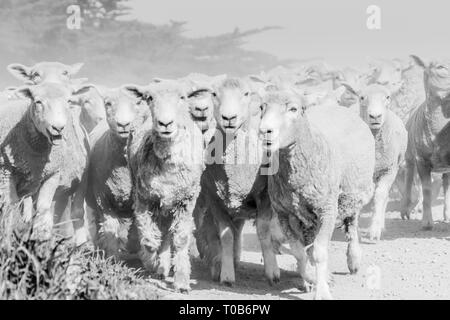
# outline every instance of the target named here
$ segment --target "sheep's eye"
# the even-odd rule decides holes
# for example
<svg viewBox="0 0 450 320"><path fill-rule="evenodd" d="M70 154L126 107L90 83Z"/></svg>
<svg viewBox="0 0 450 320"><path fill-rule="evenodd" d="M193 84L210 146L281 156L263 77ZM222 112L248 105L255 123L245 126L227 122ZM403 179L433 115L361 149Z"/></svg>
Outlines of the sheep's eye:
<svg viewBox="0 0 450 320"><path fill-rule="evenodd" d="M390 100L391 97L389 95L385 97L387 98L385 99Z"/></svg>
<svg viewBox="0 0 450 320"><path fill-rule="evenodd" d="M183 95L181 96L180 97L181 100L185 100L186 97Z"/></svg>
<svg viewBox="0 0 450 320"><path fill-rule="evenodd" d="M365 100L365 97L364 96L360 96L360 100L363 101Z"/></svg>
<svg viewBox="0 0 450 320"><path fill-rule="evenodd" d="M62 75L67 76L69 75L69 72L66 70L65 69L62 73Z"/></svg>
<svg viewBox="0 0 450 320"><path fill-rule="evenodd" d="M112 105L111 101L106 101L104 102L105 106L106 107L111 107Z"/></svg>
<svg viewBox="0 0 450 320"><path fill-rule="evenodd" d="M246 96L249 96L249 92L245 92L244 95L244 96L248 97Z"/></svg>
<svg viewBox="0 0 450 320"><path fill-rule="evenodd" d="M35 79L37 79L41 77L39 73L36 72L32 74L32 78Z"/></svg>
<svg viewBox="0 0 450 320"><path fill-rule="evenodd" d="M288 111L294 113L295 113L299 110L298 109L296 105L288 105Z"/></svg>

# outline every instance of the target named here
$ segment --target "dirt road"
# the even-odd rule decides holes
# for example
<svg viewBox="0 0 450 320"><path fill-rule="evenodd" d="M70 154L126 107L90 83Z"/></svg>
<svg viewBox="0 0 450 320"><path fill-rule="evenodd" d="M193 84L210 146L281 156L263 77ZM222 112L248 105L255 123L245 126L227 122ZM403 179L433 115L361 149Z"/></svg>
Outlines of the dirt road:
<svg viewBox="0 0 450 320"><path fill-rule="evenodd" d="M450 224L442 223L442 198L433 209L435 224L434 231L421 231L420 214L416 214L410 221L401 221L396 203L390 203L386 217L386 230L378 243L369 243L364 234L369 222L370 214L366 212L361 215L360 225L362 238L363 259L361 271L356 275L349 275L346 263L346 244L344 236L340 230L336 230L331 244L330 257L330 269L332 277L331 291L335 299L450 299ZM209 272L200 260L194 259L192 275L192 292L188 295L169 293L167 299L204 299L209 300L232 299L312 299L312 293L304 293L299 291L296 284L298 279L295 259L288 255L278 255L278 263L282 270L280 283L271 287L265 280L261 253L254 227L249 222L244 229L242 262L237 271L235 286L229 288L210 281ZM166 285L154 280L150 280L161 286Z"/></svg>

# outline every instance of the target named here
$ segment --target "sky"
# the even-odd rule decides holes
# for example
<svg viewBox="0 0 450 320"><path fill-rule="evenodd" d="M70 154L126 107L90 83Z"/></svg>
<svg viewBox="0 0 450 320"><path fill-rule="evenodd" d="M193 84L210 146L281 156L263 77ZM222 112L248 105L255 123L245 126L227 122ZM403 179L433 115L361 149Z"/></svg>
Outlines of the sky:
<svg viewBox="0 0 450 320"><path fill-rule="evenodd" d="M293 58L300 59L320 57L332 63L338 64L363 63L372 57L405 57L412 53L426 57L443 57L450 51L450 3L446 0L411 1L403 0L313 0L309 1L293 0L157 0L129 0L128 5L132 7L132 18L155 24L167 24L170 20L186 21L186 36L195 37L214 35L232 31L237 27L242 30L267 26L278 26L283 29L270 31L249 38L245 48L265 51L281 58ZM365 12L370 5L377 5L380 9L380 30L369 30L366 25L369 15Z"/></svg>

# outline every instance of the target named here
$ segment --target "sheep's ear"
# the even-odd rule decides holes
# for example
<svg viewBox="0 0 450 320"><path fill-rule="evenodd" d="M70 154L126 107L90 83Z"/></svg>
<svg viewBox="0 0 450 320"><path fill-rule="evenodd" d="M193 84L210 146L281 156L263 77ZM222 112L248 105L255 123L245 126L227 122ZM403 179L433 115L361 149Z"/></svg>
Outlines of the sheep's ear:
<svg viewBox="0 0 450 320"><path fill-rule="evenodd" d="M255 82L258 83L266 84L268 82L266 81L259 76L257 75L250 75L249 78L250 80Z"/></svg>
<svg viewBox="0 0 450 320"><path fill-rule="evenodd" d="M7 66L7 68L8 72L16 78L22 81L29 81L32 79L31 74L31 68L21 64L17 63L12 63Z"/></svg>
<svg viewBox="0 0 450 320"><path fill-rule="evenodd" d="M18 98L23 98L27 99L34 100L34 96L32 91L30 87L26 86L22 87L20 87L15 90L14 92L15 96L20 97Z"/></svg>
<svg viewBox="0 0 450 320"><path fill-rule="evenodd" d="M140 101L144 101L148 103L148 102L152 100L152 97L150 92L148 89L141 86L130 84L122 86L122 89L127 93L136 98Z"/></svg>
<svg viewBox="0 0 450 320"><path fill-rule="evenodd" d="M98 91L95 85L93 84L83 84L85 85L76 86L72 86L73 89L72 94L73 95L79 95L83 94L87 92L91 89L95 89Z"/></svg>
<svg viewBox="0 0 450 320"><path fill-rule="evenodd" d="M422 59L415 55L410 55L410 56L416 65L420 66L421 68L426 69L427 67L427 65Z"/></svg>
<svg viewBox="0 0 450 320"><path fill-rule="evenodd" d="M76 74L80 71L84 64L85 63L76 63L72 65L68 68L69 73L71 76Z"/></svg>
<svg viewBox="0 0 450 320"><path fill-rule="evenodd" d="M346 89L351 93L355 95L359 96L358 92L349 84L347 83L342 83L342 86Z"/></svg>
<svg viewBox="0 0 450 320"><path fill-rule="evenodd" d="M167 79L159 78L153 78L151 81L151 83L159 83L163 82L168 81Z"/></svg>

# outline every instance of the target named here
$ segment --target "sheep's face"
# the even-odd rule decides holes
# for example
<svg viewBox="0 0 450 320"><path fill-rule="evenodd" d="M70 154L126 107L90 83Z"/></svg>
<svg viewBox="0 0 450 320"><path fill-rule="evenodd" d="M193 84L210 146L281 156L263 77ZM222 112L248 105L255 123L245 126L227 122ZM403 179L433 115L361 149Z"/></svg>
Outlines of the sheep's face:
<svg viewBox="0 0 450 320"><path fill-rule="evenodd" d="M86 114L86 117L82 116L83 124L89 126L89 131L102 120L106 119L104 100L97 90L90 90L84 94L78 96L74 98L71 102L78 105L82 108L82 114ZM84 123L86 120L89 124Z"/></svg>
<svg viewBox="0 0 450 320"><path fill-rule="evenodd" d="M450 95L450 61L441 60L431 62L425 70L424 79L426 88L430 95L435 96L441 99L448 99Z"/></svg>
<svg viewBox="0 0 450 320"><path fill-rule="evenodd" d="M385 60L381 60L383 61L378 61L372 70L371 83L379 84L385 86L389 86L392 92L399 90L402 85L403 79L402 81L402 76L403 70L402 65L397 61Z"/></svg>
<svg viewBox="0 0 450 320"><path fill-rule="evenodd" d="M388 89L383 86L377 85L370 85L359 95L360 103L361 113L365 122L368 124L371 129L380 129L383 125L386 117L386 113L389 107L391 102L390 93Z"/></svg>
<svg viewBox="0 0 450 320"><path fill-rule="evenodd" d="M255 116L259 112L260 100L259 96L251 92L247 84L240 80L228 78L224 81L217 91L218 104L215 113L216 121L226 134L234 134L242 125L248 121L251 116Z"/></svg>
<svg viewBox="0 0 450 320"><path fill-rule="evenodd" d="M291 145L295 142L298 120L302 115L302 99L295 94L288 92L275 92L267 94L263 99L262 108L262 117L259 129L259 135L264 148L268 151L274 152L279 149L285 148Z"/></svg>
<svg viewBox="0 0 450 320"><path fill-rule="evenodd" d="M180 90L162 90L158 91L152 92L149 104L152 116L154 132L162 139L170 140L174 140L180 129L186 128L186 119L188 115L188 107L185 95Z"/></svg>
<svg viewBox="0 0 450 320"><path fill-rule="evenodd" d="M27 67L18 63L10 64L7 68L10 73L17 78L29 84L38 84L46 82L63 83L67 83L71 81L72 76L79 72L84 63L78 63L71 65L67 65L57 62L41 62L31 67Z"/></svg>
<svg viewBox="0 0 450 320"><path fill-rule="evenodd" d="M106 114L106 119L111 131L119 138L126 139L132 131L133 127L132 125L138 112L138 105L136 99L127 95L122 89L111 89L113 90L108 90L102 93L104 106Z"/></svg>
<svg viewBox="0 0 450 320"><path fill-rule="evenodd" d="M63 138L64 130L69 118L69 101L71 97L71 93L68 89L61 85L53 84L48 83L19 89L19 93L30 99L31 102L29 110L31 118L37 130L46 137L51 145L59 145Z"/></svg>
<svg viewBox="0 0 450 320"><path fill-rule="evenodd" d="M207 90L198 90L188 95L188 100L189 110L193 120L197 125L202 132L208 130L214 116L214 109L216 102L215 95L211 91Z"/></svg>

